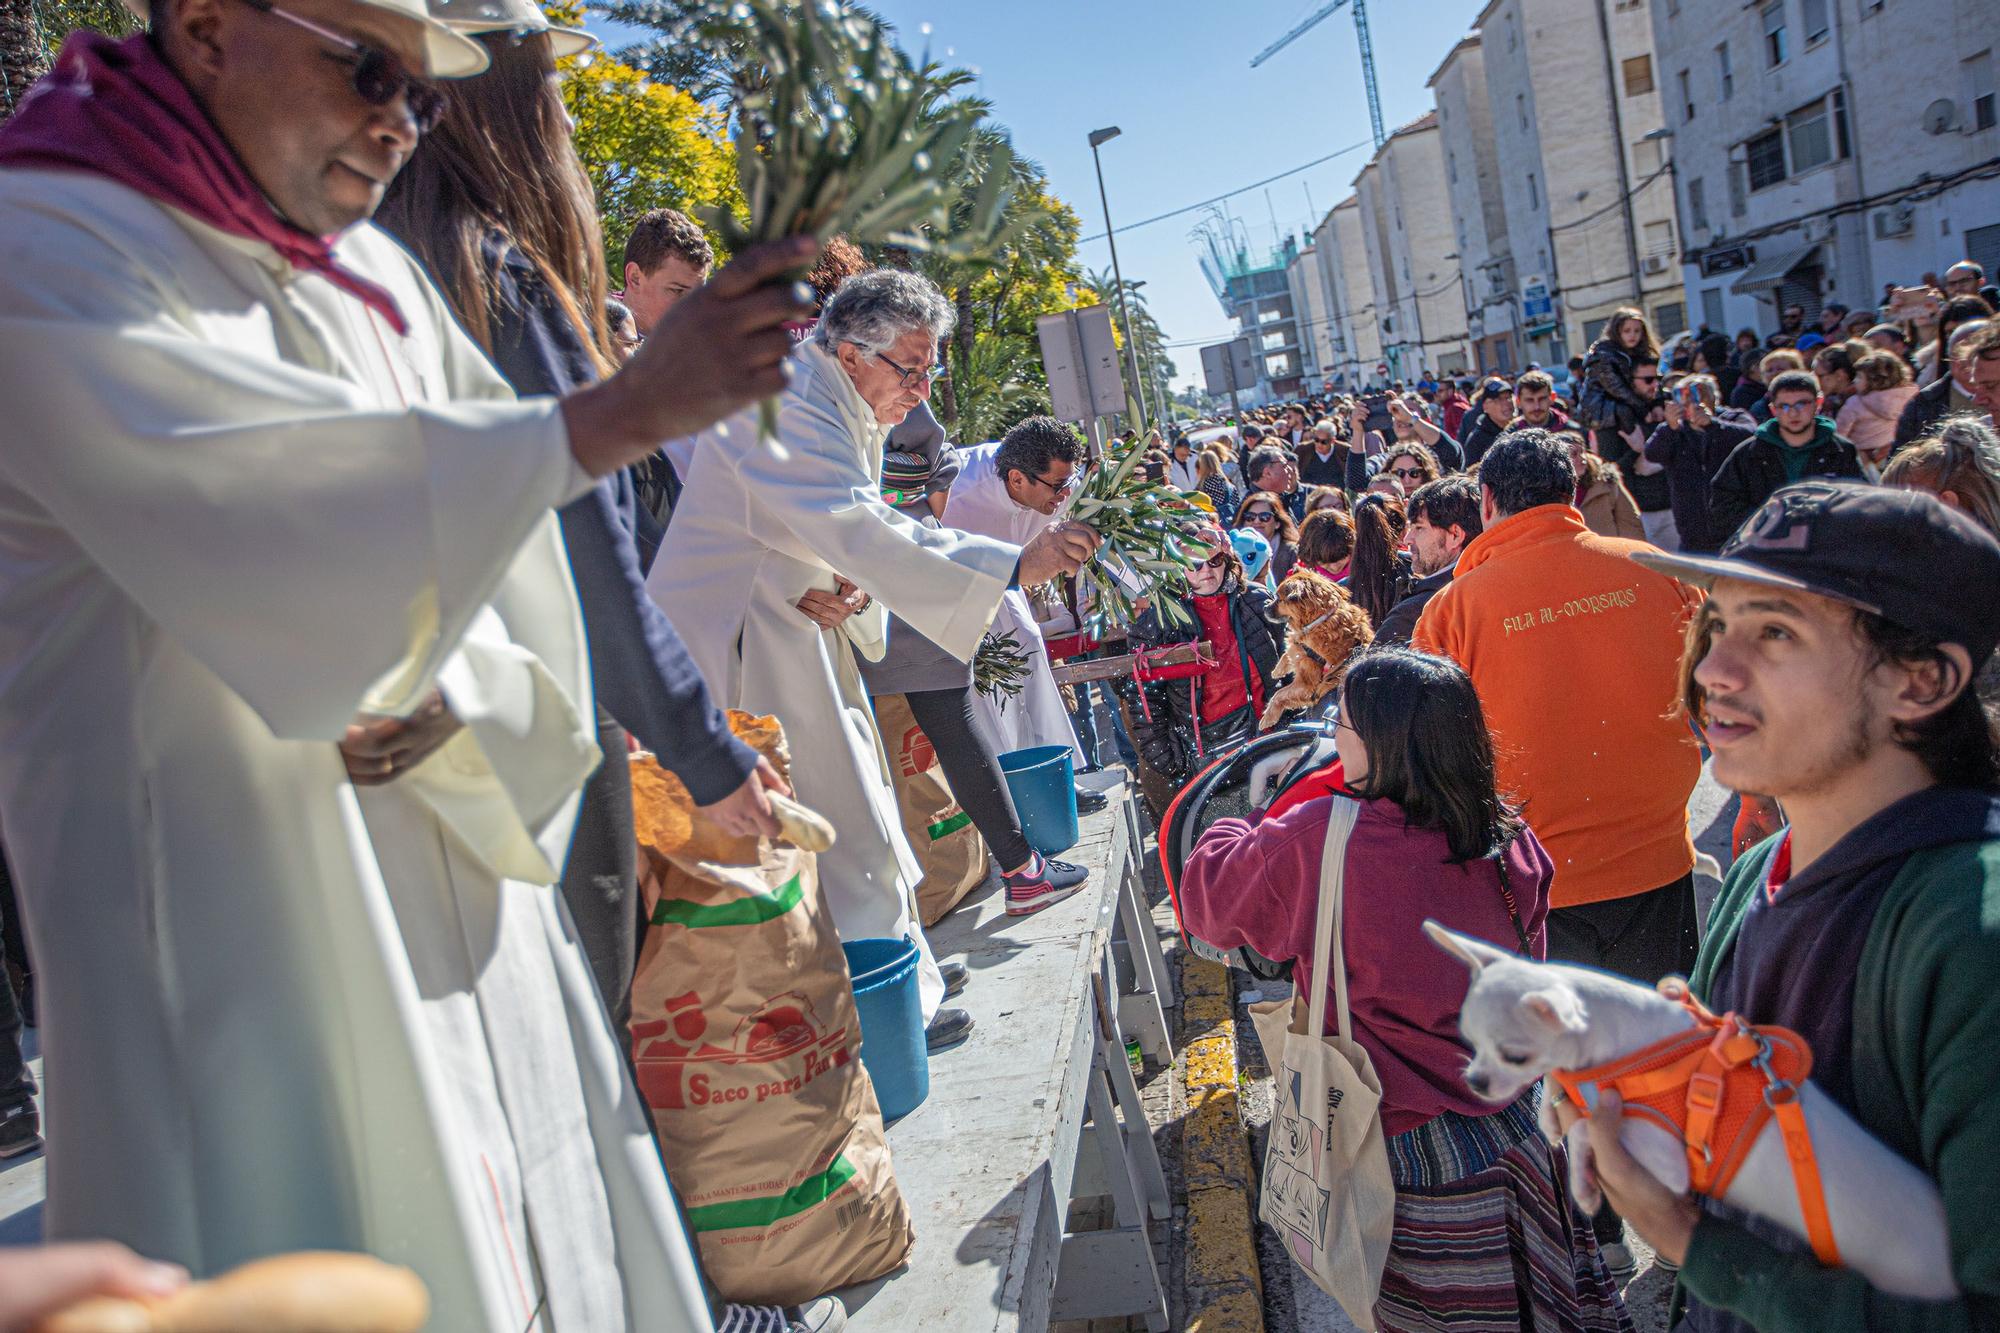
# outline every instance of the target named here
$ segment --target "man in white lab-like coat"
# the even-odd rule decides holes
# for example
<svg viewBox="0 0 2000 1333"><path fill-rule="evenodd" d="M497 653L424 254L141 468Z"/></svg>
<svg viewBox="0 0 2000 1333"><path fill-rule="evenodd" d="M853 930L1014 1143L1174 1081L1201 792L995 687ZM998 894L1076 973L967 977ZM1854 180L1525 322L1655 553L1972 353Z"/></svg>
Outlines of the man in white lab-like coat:
<svg viewBox="0 0 2000 1333"><path fill-rule="evenodd" d="M908 938L921 950L920 989L935 1044L958 1037L970 1024L962 1010L939 1011L945 988L917 918L911 891L922 876L903 834L885 757L853 653L879 660L886 646L887 607L946 652L969 662L1008 589L1071 571L1095 549L1095 535L1075 524L1057 524L1024 543L923 527L882 502L880 486L883 438L930 390L940 340L951 330L952 308L935 286L913 274L883 268L850 278L828 303L811 338L798 347L774 438L762 437L754 410L707 431L696 444L684 493L649 579L649 589L674 621L721 703L780 717L793 754L792 780L802 801L830 818L839 839L819 860L820 880L843 938ZM843 591L852 583L852 618L824 626L798 609L802 596Z"/></svg>
<svg viewBox="0 0 2000 1333"><path fill-rule="evenodd" d="M466 75L485 57L406 0L172 0L151 34L119 43L81 33L0 136L0 794L6 836L38 965L50 1117L46 1230L54 1239L104 1235L206 1274L262 1254L305 1248L361 1249L416 1268L432 1292L432 1330L708 1328L707 1315L652 1142L553 883L595 744L581 619L551 510L673 432L698 428L776 385L795 294L755 286L811 252L809 243L754 257L691 304L622 374L570 399L515 402L404 252L364 222L413 145L436 94L405 71Z"/></svg>
<svg viewBox="0 0 2000 1333"><path fill-rule="evenodd" d="M960 448L961 469L949 492L943 521L948 527L1023 543L1059 520L1081 478L1082 442L1068 426L1043 415L1018 423L1001 442ZM1029 661L1029 674L1019 695L999 700L979 694L974 705L1002 753L1038 746L1058 745L1071 749L1078 769L1086 763L1058 689L1027 592L1010 589L991 629L1013 640Z"/></svg>

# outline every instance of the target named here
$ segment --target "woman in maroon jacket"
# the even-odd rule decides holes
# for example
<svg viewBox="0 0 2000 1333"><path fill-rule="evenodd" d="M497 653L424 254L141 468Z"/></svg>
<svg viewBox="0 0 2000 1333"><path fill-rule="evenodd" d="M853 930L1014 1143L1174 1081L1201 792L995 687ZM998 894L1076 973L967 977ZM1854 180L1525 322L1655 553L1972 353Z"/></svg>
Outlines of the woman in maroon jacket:
<svg viewBox="0 0 2000 1333"><path fill-rule="evenodd" d="M1383 1087L1382 1118L1399 1201L1376 1317L1384 1329L1427 1329L1488 1319L1540 1328L1627 1330L1631 1327L1584 1216L1573 1208L1555 1154L1535 1125L1534 1090L1504 1108L1488 1104L1465 1087L1456 1016L1466 990L1466 972L1421 933L1424 919L1542 958L1553 863L1496 787L1492 745L1471 680L1456 663L1404 649L1383 649L1358 657L1342 687L1337 742L1351 795L1364 804L1346 850L1343 945L1354 1034L1370 1056ZM1222 819L1204 833L1185 867L1179 893L1184 923L1192 935L1223 948L1245 945L1309 977L1320 864L1332 799L1320 797L1261 823Z"/></svg>

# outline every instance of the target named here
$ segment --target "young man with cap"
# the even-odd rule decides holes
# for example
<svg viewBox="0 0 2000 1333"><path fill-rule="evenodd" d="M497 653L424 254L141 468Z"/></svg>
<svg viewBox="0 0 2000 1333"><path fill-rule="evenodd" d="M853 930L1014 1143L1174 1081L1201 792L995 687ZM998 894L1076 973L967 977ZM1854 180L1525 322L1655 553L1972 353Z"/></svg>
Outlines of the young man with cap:
<svg viewBox="0 0 2000 1333"><path fill-rule="evenodd" d="M1475 410L1465 414L1471 423L1460 437L1467 467L1476 465L1513 419L1515 408L1514 389L1505 379L1496 376L1486 380L1481 388Z"/></svg>
<svg viewBox="0 0 2000 1333"><path fill-rule="evenodd" d="M583 780L600 759L577 599L552 512L657 446L783 388L784 324L808 309L790 285L759 287L813 257L806 241L751 252L665 317L626 369L570 396L516 402L409 256L366 222L444 101L431 79L478 73L486 53L408 0L171 0L130 40L73 33L53 72L0 130L0 544L0 813L37 960L51 1094L46 1229L52 1237L108 1236L202 1272L296 1248L362 1250L415 1268L429 1288L436 1330L706 1328L709 1320L651 1138L582 954L553 891ZM754 772L721 811L733 829L776 828Z"/></svg>
<svg viewBox="0 0 2000 1333"><path fill-rule="evenodd" d="M1670 1194L1616 1143L1617 1102L1602 1103L1589 1128L1606 1197L1662 1257L1680 1264L1688 1333L1837 1333L1845 1330L1990 1328L2000 1304L2000 1080L2000 750L1971 684L2000 641L2000 543L1926 493L1816 480L1779 490L1715 557L1637 553L1639 563L1712 590L1687 640L1681 696L1712 747L1714 776L1726 786L1778 796L1790 825L1736 861L1713 909L1691 986L1709 1007L1799 1031L1812 1045L1815 1083L1880 1141L1926 1172L1942 1193L1959 1298L1925 1304L1884 1294L1850 1269L1824 1267L1790 1234L1712 1203Z"/></svg>

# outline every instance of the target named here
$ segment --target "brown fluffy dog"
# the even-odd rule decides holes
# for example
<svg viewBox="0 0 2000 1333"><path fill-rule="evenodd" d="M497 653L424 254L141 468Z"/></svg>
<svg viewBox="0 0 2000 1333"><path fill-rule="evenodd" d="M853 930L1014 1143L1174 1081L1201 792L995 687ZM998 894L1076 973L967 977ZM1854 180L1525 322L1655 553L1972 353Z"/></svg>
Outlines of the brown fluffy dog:
<svg viewBox="0 0 2000 1333"><path fill-rule="evenodd" d="M1268 728L1285 712L1314 705L1337 686L1348 659L1373 641L1373 629L1365 610L1352 602L1343 587L1315 571L1298 569L1279 584L1274 606L1289 626L1284 654L1277 663L1275 675L1291 674L1291 682L1276 691L1266 705L1259 726Z"/></svg>

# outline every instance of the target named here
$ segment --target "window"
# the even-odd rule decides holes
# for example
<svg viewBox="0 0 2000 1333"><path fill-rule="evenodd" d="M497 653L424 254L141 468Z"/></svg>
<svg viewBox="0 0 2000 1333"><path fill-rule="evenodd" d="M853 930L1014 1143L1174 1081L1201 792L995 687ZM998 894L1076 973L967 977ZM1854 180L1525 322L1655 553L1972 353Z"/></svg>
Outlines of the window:
<svg viewBox="0 0 2000 1333"><path fill-rule="evenodd" d="M1785 179L1784 138L1779 130L1774 129L1748 141L1746 145L1746 166L1749 188L1753 192L1775 185Z"/></svg>
<svg viewBox="0 0 2000 1333"><path fill-rule="evenodd" d="M1702 316L1703 323L1712 331L1722 331L1725 327L1725 315L1721 289L1717 287L1703 288L1701 292Z"/></svg>
<svg viewBox="0 0 2000 1333"><path fill-rule="evenodd" d="M1967 101L1971 109L1971 131L1976 132L1992 128L1996 125L1995 83L1991 50L1980 52L1962 62Z"/></svg>
<svg viewBox="0 0 2000 1333"><path fill-rule="evenodd" d="M1727 173L1727 182L1729 190L1731 216L1738 218L1743 217L1747 210L1747 192L1745 186L1747 172L1745 163L1732 162Z"/></svg>
<svg viewBox="0 0 2000 1333"><path fill-rule="evenodd" d="M1655 88L1650 54L1643 54L1620 61L1626 97L1636 96L1652 92Z"/></svg>
<svg viewBox="0 0 2000 1333"><path fill-rule="evenodd" d="M1505 16L1505 22L1507 37L1507 47L1509 51L1516 49L1517 43L1517 34L1514 15L1510 13Z"/></svg>
<svg viewBox="0 0 2000 1333"><path fill-rule="evenodd" d="M1799 174L1831 162L1835 156L1827 104L1822 100L1794 112L1786 118L1785 129L1790 144L1791 174Z"/></svg>
<svg viewBox="0 0 2000 1333"><path fill-rule="evenodd" d="M1665 220L1645 222L1643 241L1645 254L1649 256L1664 256L1671 257L1675 251L1672 222Z"/></svg>
<svg viewBox="0 0 2000 1333"><path fill-rule="evenodd" d="M1706 212L1705 189L1704 180L1698 176L1689 180L1687 186L1687 204L1690 226L1695 229L1704 230L1710 228Z"/></svg>
<svg viewBox="0 0 2000 1333"><path fill-rule="evenodd" d="M1801 0L1802 23L1805 39L1810 45L1827 37L1830 25L1828 0Z"/></svg>
<svg viewBox="0 0 2000 1333"><path fill-rule="evenodd" d="M1722 100L1729 100L1733 95L1733 71L1729 45L1725 42L1715 48L1718 66L1720 93Z"/></svg>
<svg viewBox="0 0 2000 1333"><path fill-rule="evenodd" d="M1661 338L1669 338L1686 330L1685 305L1680 302L1661 303L1655 310L1653 320L1654 331Z"/></svg>
<svg viewBox="0 0 2000 1333"><path fill-rule="evenodd" d="M1517 108L1517 116L1520 128L1525 132L1529 127L1528 115L1526 111L1524 94L1517 94L1516 98Z"/></svg>
<svg viewBox="0 0 2000 1333"><path fill-rule="evenodd" d="M1678 92L1682 105L1684 122L1690 122L1695 118L1696 110L1691 91L1690 71L1683 69L1677 73Z"/></svg>
<svg viewBox="0 0 2000 1333"><path fill-rule="evenodd" d="M1447 158L1448 178L1450 182L1455 184L1458 179L1455 157L1455 153L1447 150Z"/></svg>
<svg viewBox="0 0 2000 1333"><path fill-rule="evenodd" d="M1530 208L1541 208L1541 202L1535 173L1530 172L1526 175L1529 193Z"/></svg>
<svg viewBox="0 0 2000 1333"><path fill-rule="evenodd" d="M1767 66L1776 67L1788 58L1789 50L1783 0L1770 0L1761 11L1765 35L1765 50Z"/></svg>

